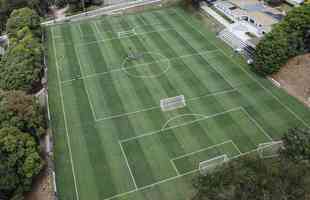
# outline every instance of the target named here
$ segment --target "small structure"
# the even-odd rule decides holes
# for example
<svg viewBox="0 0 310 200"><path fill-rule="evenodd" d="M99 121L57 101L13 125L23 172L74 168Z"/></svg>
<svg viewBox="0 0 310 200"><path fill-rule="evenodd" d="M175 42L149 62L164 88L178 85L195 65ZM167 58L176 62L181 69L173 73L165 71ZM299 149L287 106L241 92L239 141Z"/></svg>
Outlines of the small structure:
<svg viewBox="0 0 310 200"><path fill-rule="evenodd" d="M9 42L8 39L7 35L2 35L4 36L0 36L0 56L4 55L6 47L7 47Z"/></svg>
<svg viewBox="0 0 310 200"><path fill-rule="evenodd" d="M297 6L298 6L304 3L304 0L286 0L286 2L292 5Z"/></svg>

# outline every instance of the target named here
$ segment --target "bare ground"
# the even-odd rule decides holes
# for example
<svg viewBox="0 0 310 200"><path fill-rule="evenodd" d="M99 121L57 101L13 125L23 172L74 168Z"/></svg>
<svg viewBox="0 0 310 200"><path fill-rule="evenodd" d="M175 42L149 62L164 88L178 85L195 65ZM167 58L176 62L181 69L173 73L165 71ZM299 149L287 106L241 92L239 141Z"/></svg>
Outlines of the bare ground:
<svg viewBox="0 0 310 200"><path fill-rule="evenodd" d="M52 169L53 167L52 154L48 153L47 148L46 140L48 137L47 135L51 133L49 128L47 132L48 133L45 138L41 138L40 141L40 147L45 163L45 165L41 172L35 179L33 182L32 190L31 191L26 193L25 196L25 200L54 200L55 198L54 190L53 185Z"/></svg>
<svg viewBox="0 0 310 200"><path fill-rule="evenodd" d="M298 56L294 58L290 59L286 65L282 67L280 71L272 76L272 77L280 83L282 88L284 89L290 94L294 96L304 103L308 106L310 107L310 53L304 55Z"/></svg>

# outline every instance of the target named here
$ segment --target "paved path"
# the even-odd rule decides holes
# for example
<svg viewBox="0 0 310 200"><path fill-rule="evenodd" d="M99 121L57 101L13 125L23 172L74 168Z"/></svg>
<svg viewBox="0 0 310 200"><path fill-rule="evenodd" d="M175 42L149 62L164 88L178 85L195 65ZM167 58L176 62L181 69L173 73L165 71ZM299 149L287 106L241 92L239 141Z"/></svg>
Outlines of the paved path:
<svg viewBox="0 0 310 200"><path fill-rule="evenodd" d="M219 22L224 26L227 28L231 25L229 22L220 15L214 11L214 10L209 7L205 5L200 7L202 8L200 9L203 9L205 11Z"/></svg>

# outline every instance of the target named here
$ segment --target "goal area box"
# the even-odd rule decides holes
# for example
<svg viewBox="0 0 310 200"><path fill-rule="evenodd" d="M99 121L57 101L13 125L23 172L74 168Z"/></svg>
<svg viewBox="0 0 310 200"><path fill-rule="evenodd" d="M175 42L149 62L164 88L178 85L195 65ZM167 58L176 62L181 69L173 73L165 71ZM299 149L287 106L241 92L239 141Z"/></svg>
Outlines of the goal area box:
<svg viewBox="0 0 310 200"><path fill-rule="evenodd" d="M257 149L258 153L261 158L271 158L279 156L279 154L280 150L284 148L283 143L282 141L275 141L271 142L263 143L259 144Z"/></svg>
<svg viewBox="0 0 310 200"><path fill-rule="evenodd" d="M227 155L225 154L218 156L208 160L203 161L199 163L199 170L200 174L205 175L208 173L212 172L218 166L228 161L229 161L229 159Z"/></svg>
<svg viewBox="0 0 310 200"><path fill-rule="evenodd" d="M185 99L184 95L181 95L173 97L160 100L160 106L163 112L164 111L168 111L173 110L187 106L186 105Z"/></svg>

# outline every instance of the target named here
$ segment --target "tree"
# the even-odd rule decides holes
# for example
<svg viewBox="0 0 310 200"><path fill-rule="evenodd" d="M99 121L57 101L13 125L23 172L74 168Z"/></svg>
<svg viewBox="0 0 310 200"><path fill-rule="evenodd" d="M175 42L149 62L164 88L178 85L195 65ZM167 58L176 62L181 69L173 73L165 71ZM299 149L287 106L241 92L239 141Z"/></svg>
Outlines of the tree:
<svg viewBox="0 0 310 200"><path fill-rule="evenodd" d="M29 133L37 138L41 136L45 131L45 124L43 112L42 108L38 104L33 96L28 95L21 91L0 91L0 128L9 127L16 127L22 131Z"/></svg>
<svg viewBox="0 0 310 200"><path fill-rule="evenodd" d="M284 2L284 0L265 0L266 3L272 6L278 6Z"/></svg>
<svg viewBox="0 0 310 200"><path fill-rule="evenodd" d="M38 175L43 166L43 162L40 157L36 142L34 140L29 134L23 133L16 128L12 127L0 129L0 198L4 200L12 199L15 197L19 196L24 192L29 190L31 186L33 178Z"/></svg>
<svg viewBox="0 0 310 200"><path fill-rule="evenodd" d="M256 48L255 52L253 69L260 74L265 76L276 72L280 69L282 65L286 63L290 58L298 55L303 54L310 50L310 32L309 34L310 26L310 4L306 4L295 8L291 11L288 14L279 24L274 27L272 31L265 36L259 43Z"/></svg>
<svg viewBox="0 0 310 200"><path fill-rule="evenodd" d="M34 92L41 87L40 81L42 73L42 62L43 52L42 47L37 38L33 35L28 27L25 27L16 33L16 38L11 38L10 46L7 51L5 55L2 59L0 65L0 88L7 90L22 90L30 93Z"/></svg>
<svg viewBox="0 0 310 200"><path fill-rule="evenodd" d="M310 130L308 129L294 128L292 129L291 129L284 135L283 140L285 147L281 152L282 156L292 161L293 162L308 161L310 164Z"/></svg>
<svg viewBox="0 0 310 200"><path fill-rule="evenodd" d="M289 161L283 162L279 159L269 160L264 160L255 156L247 156L229 162L219 167L213 172L209 173L205 176L198 176L194 181L194 186L197 192L193 199L196 200L271 200L276 199L297 200L303 200L306 196L310 194L309 187L310 189L310 170L309 165L305 165Z"/></svg>
<svg viewBox="0 0 310 200"><path fill-rule="evenodd" d="M41 33L40 28L40 18L36 11L32 9L26 7L26 8L17 9L12 12L8 20L7 21L6 30L9 35L11 35L16 36L17 32L22 29L26 27L28 27L36 36L40 36Z"/></svg>

